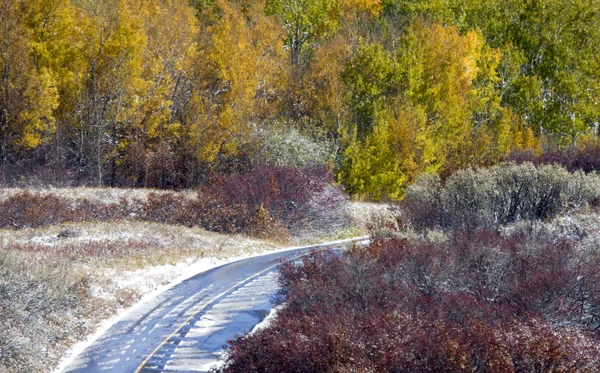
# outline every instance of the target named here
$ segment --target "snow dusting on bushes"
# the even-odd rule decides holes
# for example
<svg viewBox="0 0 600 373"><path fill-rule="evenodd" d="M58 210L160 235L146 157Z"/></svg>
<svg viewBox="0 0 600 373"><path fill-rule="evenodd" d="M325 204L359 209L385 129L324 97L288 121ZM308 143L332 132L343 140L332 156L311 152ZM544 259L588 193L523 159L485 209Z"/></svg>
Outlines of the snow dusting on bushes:
<svg viewBox="0 0 600 373"><path fill-rule="evenodd" d="M383 219L375 230L371 244L365 248L355 248L344 254L315 253L301 264L287 263L281 266L281 298L285 303L269 326L250 335L231 341L221 372L499 372L596 372L600 364L600 280L599 219L588 206L595 206L600 195L600 177L594 173L570 172L560 165L504 163L490 168L460 170L442 181L438 176L421 176L406 192L395 226L399 233ZM573 217L563 214L577 212Z"/></svg>
<svg viewBox="0 0 600 373"><path fill-rule="evenodd" d="M335 150L334 145L324 140L318 141L313 140L303 135L296 129L292 127L283 129L259 130L255 133L255 137L258 144L258 149L252 156L254 164L261 165L290 166L299 168L314 165L327 164L333 161Z"/></svg>
<svg viewBox="0 0 600 373"><path fill-rule="evenodd" d="M530 163L517 164L505 163L490 168L468 169L459 171L448 177L443 185L438 176L432 175L423 176L407 189L405 198L401 205L409 222L417 229L441 227L452 228L495 227L520 220L547 219L569 211L580 210L597 200L600 195L600 177L595 174L585 174L580 171L571 173L559 165L541 165L537 167Z"/></svg>
<svg viewBox="0 0 600 373"><path fill-rule="evenodd" d="M383 237L375 238L368 249L355 249L346 255L316 254L304 260L303 265L283 264L281 271L282 296L287 303L270 326L251 335L232 341L222 372L546 372L553 371L576 372L593 372L600 365L600 336L593 329L600 318L600 279L597 272L600 256L582 255L570 241L539 242L523 232L506 237L489 231L456 234L444 244L433 244Z"/></svg>
<svg viewBox="0 0 600 373"><path fill-rule="evenodd" d="M183 259L237 256L274 247L272 243L261 242L240 236L220 236L206 231L231 234L235 233L281 241L304 230L316 230L318 235L346 226L349 222L343 211L348 200L338 187L333 185L333 177L326 166L313 166L302 169L291 167L264 165L242 174L215 177L208 183L192 191L176 192L159 191L132 193L113 190L34 191L2 190L0 202L0 372L46 372L52 369L70 346L91 333L97 322L113 314L120 307L127 307L139 299L140 293L134 288L120 285L114 278L121 271L138 269L145 266L179 263Z"/></svg>
<svg viewBox="0 0 600 373"><path fill-rule="evenodd" d="M99 221L111 221L127 219L191 226L199 226L208 230L224 233L245 233L260 237L285 237L290 229L295 231L311 228L331 229L348 223L344 214L340 213L348 200L338 187L333 185L333 176L325 166L313 166L302 169L280 166L259 166L246 173L232 176L213 178L212 183L199 187L195 194L170 192L151 193L144 199L122 200L112 203L93 203L86 199L71 199L61 196L24 192L10 195L0 202L0 229L32 228L68 222Z"/></svg>

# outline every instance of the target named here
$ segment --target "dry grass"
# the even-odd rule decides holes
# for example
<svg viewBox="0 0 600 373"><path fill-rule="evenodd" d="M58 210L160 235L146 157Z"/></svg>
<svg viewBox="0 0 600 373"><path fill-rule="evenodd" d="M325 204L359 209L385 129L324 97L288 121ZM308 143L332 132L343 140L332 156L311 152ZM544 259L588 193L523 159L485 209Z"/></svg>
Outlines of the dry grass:
<svg viewBox="0 0 600 373"><path fill-rule="evenodd" d="M78 200L82 199L94 203L108 204L119 203L122 199L131 203L137 201L145 201L151 193L162 195L171 194L183 194L193 196L192 192L175 192L166 190L152 189L103 188L83 187L74 187L72 188L4 188L0 189L0 201L12 196L25 192L35 193L43 196L50 195L65 198L72 200Z"/></svg>
<svg viewBox="0 0 600 373"><path fill-rule="evenodd" d="M337 225L320 224L313 230L299 231L286 243L257 239L242 235L225 235L207 231L199 227L188 227L132 220L67 223L35 228L0 230L0 299L0 326L4 330L0 335L0 372L46 372L58 363L70 346L94 332L100 322L139 300L141 296L169 283L190 269L204 267L231 259L277 249L286 244L306 244L364 234L374 216L387 215L387 209L374 204L350 203ZM95 204L111 205L123 200L133 203L146 200L151 193L192 195L186 192L164 192L152 190L77 188L62 189L36 189L35 194L58 196L74 201L86 200ZM26 191L23 189L0 189L0 201Z"/></svg>

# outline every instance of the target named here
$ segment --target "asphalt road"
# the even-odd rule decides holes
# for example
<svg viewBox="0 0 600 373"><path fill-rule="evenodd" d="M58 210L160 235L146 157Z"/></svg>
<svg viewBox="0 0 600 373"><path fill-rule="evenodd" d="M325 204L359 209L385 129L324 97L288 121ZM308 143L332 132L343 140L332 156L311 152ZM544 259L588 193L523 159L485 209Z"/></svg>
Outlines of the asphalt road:
<svg viewBox="0 0 600 373"><path fill-rule="evenodd" d="M278 289L277 278L277 269L282 260L295 260L315 249L348 246L349 240L333 243L296 249L250 258L224 265L199 274L179 284L156 297L136 306L133 311L114 325L76 358L63 372L85 373L100 372L138 373L161 372L205 372L215 364L226 342L237 335L244 335L264 319L274 305L272 299Z"/></svg>

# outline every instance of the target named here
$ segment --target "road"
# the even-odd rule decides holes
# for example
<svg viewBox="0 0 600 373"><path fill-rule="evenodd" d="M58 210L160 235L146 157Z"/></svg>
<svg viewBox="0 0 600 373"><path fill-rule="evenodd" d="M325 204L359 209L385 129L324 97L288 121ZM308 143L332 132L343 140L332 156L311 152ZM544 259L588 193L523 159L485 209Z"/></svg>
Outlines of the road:
<svg viewBox="0 0 600 373"><path fill-rule="evenodd" d="M313 250L340 247L350 244L350 240L273 253L233 262L199 274L183 282L152 299L140 304L79 355L62 371L76 373L109 372L132 373L169 372L205 372L215 364L227 340L248 333L257 324L261 322L273 307L272 298L278 289L277 278L277 269L282 260L296 260Z"/></svg>

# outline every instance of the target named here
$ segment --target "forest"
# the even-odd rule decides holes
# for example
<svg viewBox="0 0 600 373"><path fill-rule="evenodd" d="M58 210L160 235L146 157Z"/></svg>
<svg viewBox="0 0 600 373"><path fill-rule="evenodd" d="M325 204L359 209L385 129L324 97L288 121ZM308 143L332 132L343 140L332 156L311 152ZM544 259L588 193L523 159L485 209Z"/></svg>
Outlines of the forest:
<svg viewBox="0 0 600 373"><path fill-rule="evenodd" d="M399 200L421 173L445 175L469 166L490 166L515 153L537 154L567 147L583 147L595 141L600 113L600 3L596 0L244 0L3 0L0 6L0 181L5 187L30 185L189 188L208 182L216 175L231 175L266 165L299 167L326 164L347 191L358 198Z"/></svg>

